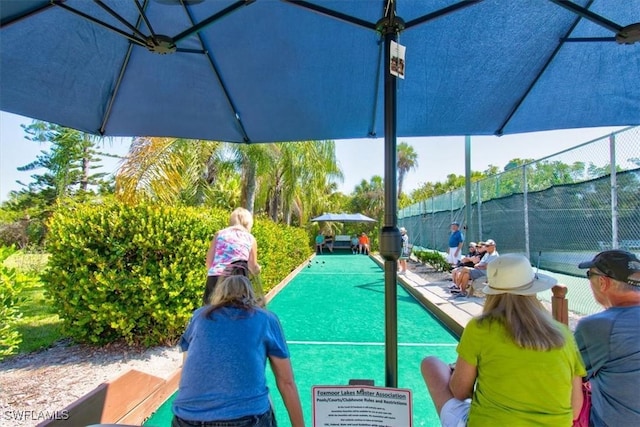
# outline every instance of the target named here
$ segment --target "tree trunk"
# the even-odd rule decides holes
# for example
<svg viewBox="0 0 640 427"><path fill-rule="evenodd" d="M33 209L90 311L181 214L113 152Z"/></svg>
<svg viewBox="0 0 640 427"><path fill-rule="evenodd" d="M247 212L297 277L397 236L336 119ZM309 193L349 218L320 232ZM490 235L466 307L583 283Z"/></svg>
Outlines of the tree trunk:
<svg viewBox="0 0 640 427"><path fill-rule="evenodd" d="M256 165L249 161L246 157L243 163L242 172L243 178L241 194L241 202L246 209L253 213L255 201L257 185L257 176Z"/></svg>
<svg viewBox="0 0 640 427"><path fill-rule="evenodd" d="M89 174L90 162L89 157L90 155L88 146L83 147L82 168L82 173L80 181L80 189L85 193L88 189Z"/></svg>

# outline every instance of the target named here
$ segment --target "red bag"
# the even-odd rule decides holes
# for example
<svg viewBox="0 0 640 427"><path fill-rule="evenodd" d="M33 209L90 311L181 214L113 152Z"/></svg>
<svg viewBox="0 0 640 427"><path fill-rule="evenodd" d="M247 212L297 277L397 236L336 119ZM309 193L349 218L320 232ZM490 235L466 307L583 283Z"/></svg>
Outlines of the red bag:
<svg viewBox="0 0 640 427"><path fill-rule="evenodd" d="M589 423L591 406L591 388L590 383L587 381L582 383L583 401L582 407L578 417L573 421L573 427L589 427Z"/></svg>

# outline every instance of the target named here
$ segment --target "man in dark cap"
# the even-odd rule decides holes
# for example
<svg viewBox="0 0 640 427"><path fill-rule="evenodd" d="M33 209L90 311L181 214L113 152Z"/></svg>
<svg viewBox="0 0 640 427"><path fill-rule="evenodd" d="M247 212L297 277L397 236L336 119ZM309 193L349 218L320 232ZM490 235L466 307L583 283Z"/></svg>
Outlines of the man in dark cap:
<svg viewBox="0 0 640 427"><path fill-rule="evenodd" d="M575 331L576 340L587 370L587 378L590 382L592 390L592 406L590 416L590 426L640 426L640 399L639 395L640 377L640 260L632 253L620 250L609 250L600 253L592 260L579 264L579 268L586 269L593 294L597 302L604 307L604 311L583 318L578 324Z"/></svg>

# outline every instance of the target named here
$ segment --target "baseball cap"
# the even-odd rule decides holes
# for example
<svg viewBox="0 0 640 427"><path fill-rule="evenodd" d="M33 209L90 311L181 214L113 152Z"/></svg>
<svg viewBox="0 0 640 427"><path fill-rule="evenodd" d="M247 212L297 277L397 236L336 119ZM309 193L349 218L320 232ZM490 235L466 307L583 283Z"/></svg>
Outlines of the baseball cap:
<svg viewBox="0 0 640 427"><path fill-rule="evenodd" d="M578 268L583 269L596 268L605 275L618 281L627 283L636 286L640 286L640 260L633 254L629 252L621 250L609 250L598 253L591 261L586 261L579 264ZM637 276L632 278L633 274Z"/></svg>
<svg viewBox="0 0 640 427"><path fill-rule="evenodd" d="M486 246L495 246L496 244L494 240L493 239L489 239L484 242L485 247Z"/></svg>
<svg viewBox="0 0 640 427"><path fill-rule="evenodd" d="M458 221L454 221L450 224L453 225L459 226L460 225Z"/></svg>

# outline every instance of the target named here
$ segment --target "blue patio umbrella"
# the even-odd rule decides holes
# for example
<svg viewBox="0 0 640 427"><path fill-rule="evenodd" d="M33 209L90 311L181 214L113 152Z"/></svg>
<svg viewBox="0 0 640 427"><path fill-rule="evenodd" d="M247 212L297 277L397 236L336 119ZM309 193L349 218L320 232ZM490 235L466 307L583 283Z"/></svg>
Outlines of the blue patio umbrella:
<svg viewBox="0 0 640 427"><path fill-rule="evenodd" d="M385 215L379 244L385 261L386 357L386 386L397 385L396 281L396 261L400 251L397 225L396 137L503 134L565 128L640 124L640 0L553 0L521 1L499 0L367 0L356 1L238 0L95 0L2 0L0 7L0 109L97 134L117 136L171 136L247 143L385 136ZM404 61L393 46L396 41L407 48Z"/></svg>
<svg viewBox="0 0 640 427"><path fill-rule="evenodd" d="M311 219L312 222L370 222L375 222L376 220L360 213L351 214L347 213L327 213Z"/></svg>

